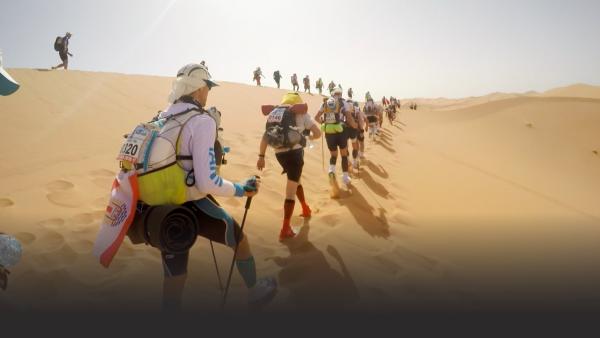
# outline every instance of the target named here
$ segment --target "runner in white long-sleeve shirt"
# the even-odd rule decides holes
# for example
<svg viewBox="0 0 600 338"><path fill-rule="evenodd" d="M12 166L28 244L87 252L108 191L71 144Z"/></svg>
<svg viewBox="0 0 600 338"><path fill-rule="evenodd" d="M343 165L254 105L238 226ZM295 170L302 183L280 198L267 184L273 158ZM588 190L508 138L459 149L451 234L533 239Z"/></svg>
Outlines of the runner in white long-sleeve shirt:
<svg viewBox="0 0 600 338"><path fill-rule="evenodd" d="M240 237L236 260L236 265L249 291L249 301L253 303L266 301L272 297L276 291L275 279L269 278L257 279L254 259L246 235L240 233L240 225L216 201L211 195L222 196L251 197L257 194L260 181L248 181L243 184L233 183L221 177L218 172L218 161L223 160L219 154L218 133L220 122L220 112L214 108L207 110L203 108L206 104L210 89L217 85L211 79L206 67L200 64L190 64L179 70L169 100L172 104L158 117L177 122L171 132L161 130L161 145L157 144L151 149L150 162L158 168L155 172L149 171L147 177L139 176L139 200L148 205L175 204L184 204L192 209L198 221L198 232L200 236L234 248ZM163 264L165 274L164 285L164 305L167 309L180 307L187 271L189 252L181 253L162 252ZM173 155L165 156L164 148L175 147L176 161L170 167L167 162L173 161Z"/></svg>

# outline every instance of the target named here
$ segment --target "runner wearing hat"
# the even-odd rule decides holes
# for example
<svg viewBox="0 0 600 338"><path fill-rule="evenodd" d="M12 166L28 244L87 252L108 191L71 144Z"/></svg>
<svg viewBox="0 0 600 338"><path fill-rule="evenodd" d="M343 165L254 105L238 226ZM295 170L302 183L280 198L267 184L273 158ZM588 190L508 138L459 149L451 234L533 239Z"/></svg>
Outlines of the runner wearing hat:
<svg viewBox="0 0 600 338"><path fill-rule="evenodd" d="M296 196L302 205L302 217L310 217L312 212L305 199L305 195L303 187L301 183L301 177L304 164L304 143L302 139L308 132L311 140L321 138L321 132L318 126L312 118L306 112L302 113L295 113L291 112L292 106L302 104L302 99L298 93L293 92L285 94L280 105L276 106L269 115L267 123L268 125L274 121L278 123L278 127L285 128L294 128L294 134L298 136L297 140L286 145L272 145L277 159L287 177L287 182L285 191L284 212L283 225L280 232L280 241L295 236L290 223L295 205L295 198ZM257 168L262 171L265 167L265 156L268 144L267 130L261 140L257 164ZM282 127L282 122L287 114L293 115L293 119L287 120L288 125ZM292 138L288 134L288 139Z"/></svg>
<svg viewBox="0 0 600 338"><path fill-rule="evenodd" d="M221 177L217 170L221 158L218 154L218 134L220 129L221 113L215 108L205 109L210 90L217 84L211 80L211 76L205 66L198 64L189 64L179 70L173 84L167 109L159 114L156 121L160 127L158 135L152 142L142 166L138 167L138 160L133 167L131 162L122 162L123 172L136 170L139 201L135 219L140 219L145 211L152 207L169 206L182 206L193 213L197 222L197 228L193 233L217 243L223 244L236 249L235 264L247 288L250 303L262 302L270 299L276 292L276 281L271 278L257 279L254 257L250 249L248 238L243 234L239 225L227 211L219 205L213 196L236 197L251 197L257 194L260 186L260 179L251 179L243 183L234 183ZM176 309L180 307L187 274L189 248L183 252L160 248L164 268L163 307L167 309ZM184 235L180 232L170 239L168 233L159 232L157 236L165 236L159 243L168 243L178 240ZM146 166L151 169L140 172Z"/></svg>
<svg viewBox="0 0 600 338"><path fill-rule="evenodd" d="M330 99L325 100L314 119L322 124L322 129L325 133L326 142L331 155L330 159L329 174L335 176L336 165L338 153L338 148L342 159L343 181L347 186L351 181L348 171L349 167L348 160L348 152L347 145L348 137L344 130L346 126L357 128L357 125L348 108L346 103L342 97L342 89L335 88Z"/></svg>

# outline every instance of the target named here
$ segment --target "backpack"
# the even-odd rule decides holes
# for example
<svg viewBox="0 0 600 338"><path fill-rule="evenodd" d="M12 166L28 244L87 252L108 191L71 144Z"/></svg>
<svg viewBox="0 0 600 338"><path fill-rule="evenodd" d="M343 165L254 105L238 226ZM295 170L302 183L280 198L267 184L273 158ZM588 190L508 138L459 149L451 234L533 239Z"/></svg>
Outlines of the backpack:
<svg viewBox="0 0 600 338"><path fill-rule="evenodd" d="M298 130L296 123L296 115L287 107L275 107L267 116L267 121L265 127L265 134L268 145L276 149L285 148L291 148L298 144L305 145L306 141L303 135Z"/></svg>
<svg viewBox="0 0 600 338"><path fill-rule="evenodd" d="M363 111L364 111L366 115L374 115L376 112L376 106L373 104L368 102L365 106Z"/></svg>
<svg viewBox="0 0 600 338"><path fill-rule="evenodd" d="M207 114L212 117L211 113L199 107L194 107L177 114L166 117L159 118L160 112L152 121L138 124L132 132L125 135L125 139L117 157L121 168L128 170L134 170L140 175L160 170L175 164L181 165L180 161L192 161L192 155L179 155L179 144L182 130L185 124L193 117L197 115ZM219 129L218 127L214 146L216 165L225 164L224 157L225 150L219 136ZM160 158L158 162L151 157ZM157 154L152 155L153 151L157 151Z"/></svg>
<svg viewBox="0 0 600 338"><path fill-rule="evenodd" d="M59 52L63 50L64 46L64 44L63 37L57 36L54 43L54 50Z"/></svg>
<svg viewBox="0 0 600 338"><path fill-rule="evenodd" d="M345 101L341 98L335 101L335 107L329 106L328 103L330 99L325 98L323 101L324 102L322 106L324 123L327 124L337 124L342 122L342 118L341 111L345 105Z"/></svg>

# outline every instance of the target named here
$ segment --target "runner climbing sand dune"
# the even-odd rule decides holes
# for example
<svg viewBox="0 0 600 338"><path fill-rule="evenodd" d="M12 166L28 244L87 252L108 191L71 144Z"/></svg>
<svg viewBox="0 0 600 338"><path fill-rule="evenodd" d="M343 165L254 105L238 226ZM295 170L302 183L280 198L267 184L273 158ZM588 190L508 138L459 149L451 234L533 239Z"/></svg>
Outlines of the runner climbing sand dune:
<svg viewBox="0 0 600 338"><path fill-rule="evenodd" d="M303 101L298 93L287 93L279 105L269 109L266 125L266 130L261 140L257 164L258 170L263 170L266 165L265 160L267 145L274 149L276 158L283 170L282 174L286 174L287 178L285 193L283 225L280 232L280 241L295 235L291 227L291 220L295 204L295 196L301 204L303 217L308 218L313 214L307 203L301 179L304 162L304 149L306 145L305 134L313 140L321 137L321 132L318 126L307 112L307 105L305 110L298 112L293 111L294 107L303 106Z"/></svg>

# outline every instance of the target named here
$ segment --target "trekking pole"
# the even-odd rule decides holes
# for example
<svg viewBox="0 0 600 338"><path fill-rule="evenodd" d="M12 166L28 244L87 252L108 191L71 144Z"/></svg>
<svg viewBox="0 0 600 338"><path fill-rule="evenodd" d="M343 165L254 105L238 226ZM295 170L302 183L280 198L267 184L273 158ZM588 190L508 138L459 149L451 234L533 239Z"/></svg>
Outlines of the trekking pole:
<svg viewBox="0 0 600 338"><path fill-rule="evenodd" d="M228 276L222 300L221 309L224 309L228 293L228 288L229 290L232 274L232 273L236 258L240 240L246 220L248 211L250 207L252 201L252 197L247 197L245 205L245 209L242 221L239 232L236 237L236 243L232 260L230 267Z"/></svg>
<svg viewBox="0 0 600 338"><path fill-rule="evenodd" d="M211 239L210 244L211 250L215 267L218 280L219 284L219 288L221 292L222 295L224 291L221 277L217 262L213 244L212 240Z"/></svg>
<svg viewBox="0 0 600 338"><path fill-rule="evenodd" d="M322 132L322 138L321 142L322 146L322 171L325 172L324 155L324 132Z"/></svg>

